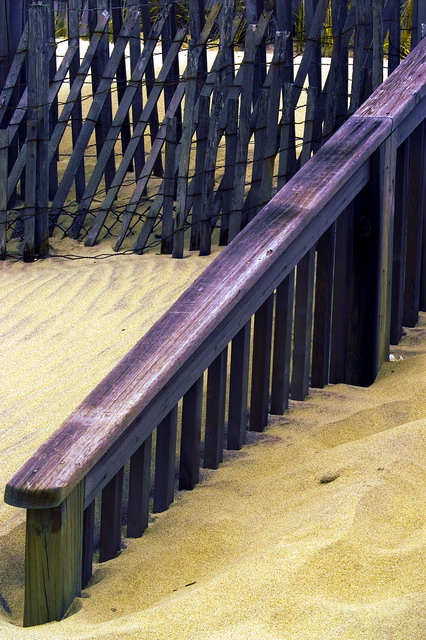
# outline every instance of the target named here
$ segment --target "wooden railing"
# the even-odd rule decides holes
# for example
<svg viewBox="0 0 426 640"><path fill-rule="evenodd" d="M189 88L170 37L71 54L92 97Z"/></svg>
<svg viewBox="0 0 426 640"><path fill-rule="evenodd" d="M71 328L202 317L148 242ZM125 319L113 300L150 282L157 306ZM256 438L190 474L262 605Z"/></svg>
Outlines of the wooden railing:
<svg viewBox="0 0 426 640"><path fill-rule="evenodd" d="M221 463L227 411L227 447L238 450L245 442L248 403L250 407L249 429L262 431L267 423L271 391L270 412L282 413L288 408L289 388L291 399L304 400L310 383L320 387L329 382L371 385L388 353L390 340L398 342L404 324L413 325L426 305L425 281L421 276L425 185L426 49L425 39L385 82L250 223L84 401L6 486L5 502L27 509L25 610L24 625L33 625L60 618L91 576L94 532L94 499L102 492L99 560L112 559L120 550L123 468L130 458L127 535L140 537L148 523L152 433L156 430L156 442L153 511L166 510L174 498L178 401L183 398L178 487L191 490L199 479L203 373L208 369L206 417L203 466L215 469ZM230 391L226 403L227 357L230 342ZM248 402L251 345L251 396ZM254 330L251 335L250 324L254 315Z"/></svg>

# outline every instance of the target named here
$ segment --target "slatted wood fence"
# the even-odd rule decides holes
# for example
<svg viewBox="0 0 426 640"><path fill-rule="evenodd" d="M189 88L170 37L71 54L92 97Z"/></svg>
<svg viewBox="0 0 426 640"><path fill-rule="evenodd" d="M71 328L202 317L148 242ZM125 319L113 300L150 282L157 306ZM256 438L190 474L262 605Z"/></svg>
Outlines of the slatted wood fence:
<svg viewBox="0 0 426 640"><path fill-rule="evenodd" d="M388 355L390 342L398 342L404 325L414 326L420 310L426 310L425 246L426 140L426 38L394 72L253 219L23 467L6 486L5 501L27 510L26 549L25 626L60 619L92 575L96 498L101 496L99 561L112 560L121 550L123 501L128 507L127 536L141 536L147 527L149 510L164 511L173 501L177 468L179 489L192 489L199 479L199 467L218 468L224 447L239 449L244 445L247 429L262 431L268 423L268 411L282 415L291 399L303 401L311 385L321 387L331 381L370 386ZM207 407L204 425L200 416L205 371L207 375ZM178 404L182 398L180 452L177 461ZM129 464L129 496L123 496L123 469ZM153 434L155 439L152 505L150 497ZM227 361L230 357L229 391L227 395ZM171 119L168 129L176 131L176 120ZM204 439L204 455L200 456L200 439Z"/></svg>
<svg viewBox="0 0 426 640"><path fill-rule="evenodd" d="M382 81L384 50L392 72L401 60L401 39L412 29L414 43L426 19L423 3L415 2L412 23L406 24L401 13L402 0L358 0L349 7L347 0L310 0L270 3L249 0L240 12L236 0L210 2L206 13L203 0L188 0L189 19L178 20L173 0L162 0L154 20L147 3L134 0L70 0L60 2L33 0L28 9L28 19L15 51L6 51L7 74L1 83L0 106L1 147L0 258L19 249L27 261L49 255L49 235L62 232L91 246L107 235L115 235L115 250L132 248L139 253L156 242L161 242L161 251L181 258L185 246L208 255L215 229L214 241L226 245L310 157ZM65 51L59 58L55 27L59 20L67 39ZM327 79L324 83L324 55L331 57ZM0 44L10 25L0 21ZM295 19L301 5L304 9L302 23ZM153 64L161 53L162 65Z"/></svg>

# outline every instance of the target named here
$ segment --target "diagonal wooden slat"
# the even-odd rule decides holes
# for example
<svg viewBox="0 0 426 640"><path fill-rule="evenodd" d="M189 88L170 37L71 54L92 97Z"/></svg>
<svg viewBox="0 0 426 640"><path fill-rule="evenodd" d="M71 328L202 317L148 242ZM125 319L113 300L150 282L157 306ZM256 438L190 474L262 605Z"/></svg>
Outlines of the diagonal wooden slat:
<svg viewBox="0 0 426 640"><path fill-rule="evenodd" d="M96 32L92 39L81 64L78 73L72 86L68 97L59 116L58 121L52 134L49 146L48 162L50 163L53 159L72 113L79 96L86 77L90 67L91 61L98 45L100 38L108 23L108 18L102 15L96 28ZM21 152L18 157L10 173L8 180L8 200L9 200L25 166L25 153Z"/></svg>
<svg viewBox="0 0 426 640"><path fill-rule="evenodd" d="M161 12L152 28L139 59L135 67L125 91L121 98L119 106L100 153L79 205L77 216L70 230L69 234L73 237L77 237L83 225L86 213L90 206L95 195L103 174L108 159L121 130L121 128L127 116L135 95L140 88L140 84L147 69L156 45L160 36L163 25L167 15L167 10ZM180 47L182 40L180 37L175 46Z"/></svg>
<svg viewBox="0 0 426 640"><path fill-rule="evenodd" d="M56 219L65 201L73 182L75 174L82 160L83 155L102 110L106 100L117 69L126 47L134 25L140 16L138 10L130 10L127 15L126 20L118 37L110 57L106 65L88 113L79 135L71 156L52 204L52 219Z"/></svg>
<svg viewBox="0 0 426 640"><path fill-rule="evenodd" d="M28 47L28 22L24 28L19 44L0 95L0 124L1 124L8 109L9 103L16 86L24 63L27 55Z"/></svg>

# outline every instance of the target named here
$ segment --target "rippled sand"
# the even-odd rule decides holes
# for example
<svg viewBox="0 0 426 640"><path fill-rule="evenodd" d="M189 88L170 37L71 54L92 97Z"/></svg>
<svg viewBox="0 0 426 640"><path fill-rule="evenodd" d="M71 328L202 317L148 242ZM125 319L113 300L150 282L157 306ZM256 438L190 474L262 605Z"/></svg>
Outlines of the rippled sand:
<svg viewBox="0 0 426 640"><path fill-rule="evenodd" d="M67 620L31 629L20 628L23 575L23 512L0 504L0 577L0 639L75 640L333 640L422 640L426 637L425 564L426 461L425 457L426 315L393 352L404 359L386 363L375 386L365 389L337 385L313 392L305 403L292 403L292 411L283 418L273 418L265 434L251 435L251 444L237 454L225 453L225 462L218 471L204 473L202 484L191 493L181 493L169 511L155 517L143 539L126 541L127 547L117 559L96 567L93 583L74 604ZM181 261L152 255L78 261L50 260L32 265L1 263L0 308L2 384L0 389L2 409L0 457L1 486L151 325L209 261L194 256ZM76 252L76 245L68 241L67 252Z"/></svg>

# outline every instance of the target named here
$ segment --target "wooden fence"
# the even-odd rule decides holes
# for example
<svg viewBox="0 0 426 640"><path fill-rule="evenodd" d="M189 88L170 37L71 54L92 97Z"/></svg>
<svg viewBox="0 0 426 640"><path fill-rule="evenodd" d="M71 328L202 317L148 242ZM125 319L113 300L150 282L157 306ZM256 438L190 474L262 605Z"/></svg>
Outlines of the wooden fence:
<svg viewBox="0 0 426 640"><path fill-rule="evenodd" d="M5 502L27 510L26 549L25 626L62 618L73 599L90 580L93 560L95 499L101 496L99 561L112 559L120 552L123 499L128 506L127 536L140 537L147 526L150 498L152 444L155 431L155 468L153 480L153 511L163 511L174 501L178 403L183 397L178 468L179 489L192 489L199 479L200 441L204 439L203 467L218 468L224 447L239 449L244 444L247 428L261 432L268 422L268 412L282 414L288 407L288 399L303 400L311 386L321 387L329 382L368 385L374 381L382 362L388 358L389 342L398 342L404 325L413 326L426 304L424 221L426 177L426 38L372 95L276 195L242 231L10 481L6 487ZM207 372L205 426L200 423L204 373ZM123 498L123 469L130 460L129 495ZM227 361L230 356L229 394L227 390Z"/></svg>
<svg viewBox="0 0 426 640"><path fill-rule="evenodd" d="M25 261L49 255L49 236L57 230L92 245L106 235L115 234L115 251L125 247L141 253L159 237L162 252L182 258L185 241L190 249L208 254L215 228L215 242L226 245L309 158L383 80L383 54L386 49L389 72L401 62L401 38L412 28L414 43L426 18L423 3L415 2L412 24L405 24L401 14L402 0L356 0L348 10L348 0L310 0L275 3L276 9L262 12L263 2L250 0L239 14L235 0L211 3L205 19L203 0L189 0L189 20L177 23L175 1L162 0L154 21L147 3L134 0L69 0L65 3L33 1L28 10L28 20L13 58L5 58L9 68L0 96L0 257L5 258L20 242ZM60 60L54 26L58 18L67 17L66 48ZM330 56L329 75L324 83L324 55ZM0 24L0 43L8 26L6 20ZM302 22L295 19L300 6L304 7ZM162 65L153 65L161 51ZM89 41L81 40L81 32L88 33Z"/></svg>

